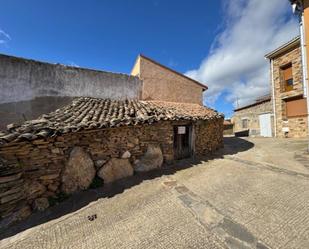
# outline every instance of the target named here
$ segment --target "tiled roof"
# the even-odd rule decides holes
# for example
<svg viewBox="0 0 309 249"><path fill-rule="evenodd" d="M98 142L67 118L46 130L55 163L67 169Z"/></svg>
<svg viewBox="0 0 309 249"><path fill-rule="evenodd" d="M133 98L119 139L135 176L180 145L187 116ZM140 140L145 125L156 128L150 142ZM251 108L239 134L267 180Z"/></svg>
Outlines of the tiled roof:
<svg viewBox="0 0 309 249"><path fill-rule="evenodd" d="M154 101L149 101L127 100L122 101L85 97L75 98L71 104L57 110L48 114L44 114L36 120L27 121L20 125L14 124L8 125L6 131L0 133L0 144L4 144L12 141L25 140L31 140L53 136L60 134L79 131L84 129L88 130L92 129L142 124L146 123L149 124L162 120L204 120L217 118L221 118L222 114L208 108L195 104L178 103Z"/></svg>
<svg viewBox="0 0 309 249"><path fill-rule="evenodd" d="M227 126L228 125L232 125L233 123L229 120L224 120L223 124Z"/></svg>

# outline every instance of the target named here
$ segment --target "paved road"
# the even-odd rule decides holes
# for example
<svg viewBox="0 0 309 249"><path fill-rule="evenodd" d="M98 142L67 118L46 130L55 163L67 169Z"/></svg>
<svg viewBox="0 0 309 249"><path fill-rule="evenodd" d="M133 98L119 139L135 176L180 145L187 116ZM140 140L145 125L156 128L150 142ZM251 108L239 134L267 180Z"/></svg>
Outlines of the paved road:
<svg viewBox="0 0 309 249"><path fill-rule="evenodd" d="M176 166L182 170L167 169L163 171L163 175L157 172L144 176L139 176L129 181L119 183L112 188L116 189L120 187L127 188L122 192L110 193L106 190L98 189L73 197L61 205L54 207L44 214L36 214L28 221L0 234L3 239L0 243L0 248L88 248L246 248L256 248L260 249L271 248L309 248L309 156L305 154L305 140L285 139L280 140L260 138L251 139L225 138L226 147L212 157L196 161L181 161ZM15 233L32 225L40 224L11 236ZM88 217L96 214L96 219L90 221ZM84 203L84 207L80 208L80 203Z"/></svg>

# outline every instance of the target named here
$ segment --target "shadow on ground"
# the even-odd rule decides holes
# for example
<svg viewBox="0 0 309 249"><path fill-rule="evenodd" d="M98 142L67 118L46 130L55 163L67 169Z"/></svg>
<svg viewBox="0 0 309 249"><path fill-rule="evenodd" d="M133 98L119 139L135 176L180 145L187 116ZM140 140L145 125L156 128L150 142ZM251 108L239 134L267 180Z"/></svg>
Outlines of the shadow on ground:
<svg viewBox="0 0 309 249"><path fill-rule="evenodd" d="M28 218L8 228L0 230L0 240L14 235L25 230L78 210L92 202L102 198L110 198L121 193L126 189L139 184L145 180L153 179L165 175L171 175L178 171L196 166L201 163L224 157L226 155L231 155L251 149L254 145L254 144L246 140L236 137L224 137L224 148L221 149L207 156L196 158L185 159L174 162L172 165L164 165L161 169L141 174L137 174L128 178L120 180L112 184L105 185L102 187L94 189L90 189L73 195L64 201L56 205L49 208L43 212L38 212L34 213Z"/></svg>

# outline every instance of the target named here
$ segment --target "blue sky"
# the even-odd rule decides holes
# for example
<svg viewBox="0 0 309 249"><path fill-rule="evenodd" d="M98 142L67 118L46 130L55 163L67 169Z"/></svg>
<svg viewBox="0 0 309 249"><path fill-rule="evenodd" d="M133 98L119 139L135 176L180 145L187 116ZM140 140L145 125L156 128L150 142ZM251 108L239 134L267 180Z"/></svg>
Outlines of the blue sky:
<svg viewBox="0 0 309 249"><path fill-rule="evenodd" d="M267 63L262 56L269 50L288 40L297 34L297 23L290 10L288 2L284 3L282 8L276 7L283 0L273 0L274 4L267 0L230 0L214 1L196 0L192 1L186 0L117 0L61 1L57 0L49 1L29 0L25 1L13 0L0 0L1 5L0 26L0 53L2 53L56 63L68 64L110 71L129 73L137 55L142 53L176 70L186 74L208 85L210 90L206 94L204 103L213 107L230 116L238 98L243 105L251 101L259 95L267 91L268 82ZM243 51L244 44L251 44L252 31L248 23L256 29L255 33L268 36L260 42L256 42ZM238 96L236 92L244 87L251 90L247 93L242 93ZM249 15L252 10L258 11L260 16L256 16ZM261 51L256 55L254 46L258 47ZM267 5L271 7L272 11L264 11ZM263 15L267 12L265 20L259 20ZM231 71L229 67L237 65L236 69ZM239 49L243 57L238 57ZM268 25L274 26L270 31ZM252 64L249 57L253 57ZM240 29L244 29L242 35ZM260 81L264 83L254 83Z"/></svg>

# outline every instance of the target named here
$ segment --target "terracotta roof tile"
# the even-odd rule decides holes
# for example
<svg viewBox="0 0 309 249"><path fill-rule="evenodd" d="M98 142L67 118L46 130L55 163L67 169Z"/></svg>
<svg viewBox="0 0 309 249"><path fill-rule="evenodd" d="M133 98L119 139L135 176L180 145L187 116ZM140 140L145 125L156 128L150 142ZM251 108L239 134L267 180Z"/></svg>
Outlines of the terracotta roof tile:
<svg viewBox="0 0 309 249"><path fill-rule="evenodd" d="M84 129L86 130L99 128L116 127L130 125L144 124L145 123L150 124L162 120L204 120L217 118L221 118L222 114L208 108L195 104L178 103L154 101L123 100L123 101L85 97L75 98L71 104L57 110L48 114L45 114L35 120L27 121L20 125L14 124L8 125L6 131L0 132L0 144L8 143L12 141L27 140L31 140L48 137L70 132L76 132Z"/></svg>

